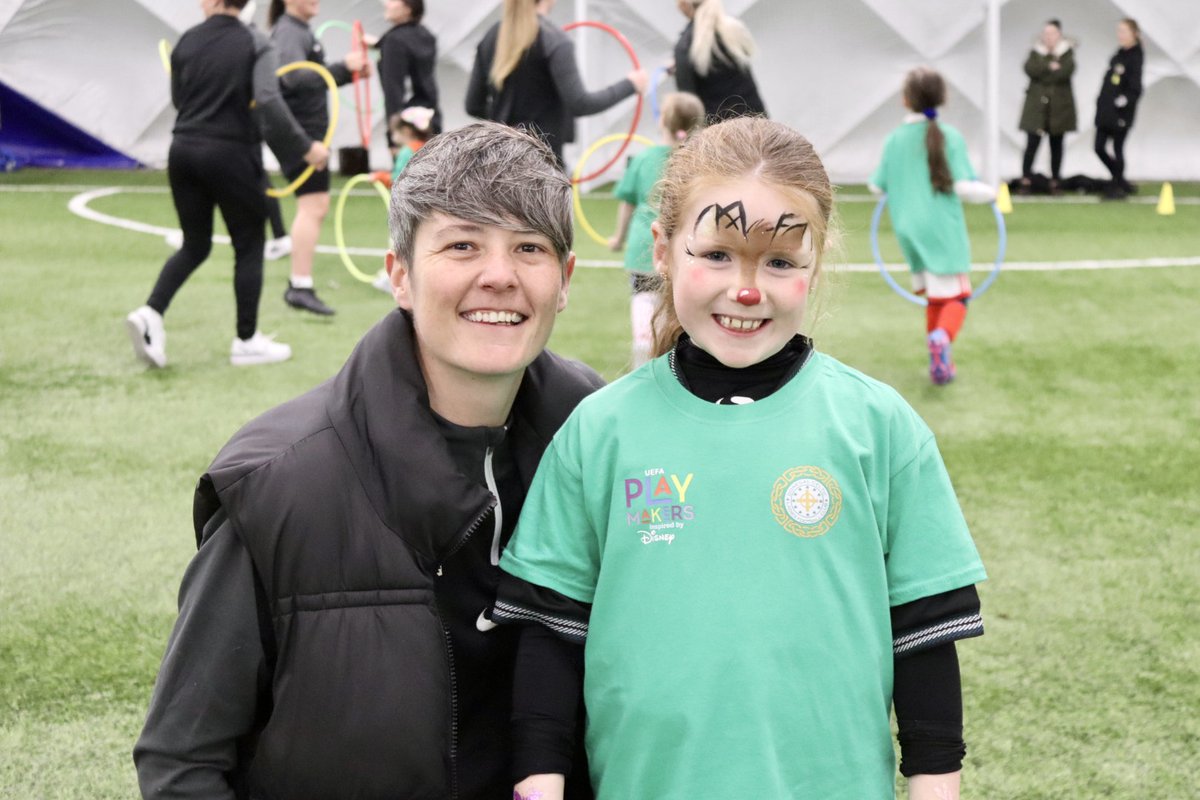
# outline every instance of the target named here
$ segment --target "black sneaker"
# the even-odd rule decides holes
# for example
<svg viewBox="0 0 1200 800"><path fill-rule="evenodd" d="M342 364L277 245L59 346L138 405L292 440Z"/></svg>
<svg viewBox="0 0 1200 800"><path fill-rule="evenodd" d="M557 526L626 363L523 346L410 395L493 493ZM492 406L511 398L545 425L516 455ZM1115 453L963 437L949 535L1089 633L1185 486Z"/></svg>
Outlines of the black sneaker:
<svg viewBox="0 0 1200 800"><path fill-rule="evenodd" d="M291 307L324 316L331 316L335 314L335 310L324 303L317 297L314 288L295 288L290 283L284 294L284 300Z"/></svg>

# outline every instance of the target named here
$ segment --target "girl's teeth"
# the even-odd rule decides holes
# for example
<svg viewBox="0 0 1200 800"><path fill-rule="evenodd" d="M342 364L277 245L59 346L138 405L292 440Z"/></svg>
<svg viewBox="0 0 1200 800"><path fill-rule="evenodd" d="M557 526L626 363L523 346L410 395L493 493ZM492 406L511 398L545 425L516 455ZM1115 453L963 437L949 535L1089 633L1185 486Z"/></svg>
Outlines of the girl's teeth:
<svg viewBox="0 0 1200 800"><path fill-rule="evenodd" d="M724 316L719 316L718 321L721 326L732 330L749 331L757 330L762 324L764 320L747 320Z"/></svg>

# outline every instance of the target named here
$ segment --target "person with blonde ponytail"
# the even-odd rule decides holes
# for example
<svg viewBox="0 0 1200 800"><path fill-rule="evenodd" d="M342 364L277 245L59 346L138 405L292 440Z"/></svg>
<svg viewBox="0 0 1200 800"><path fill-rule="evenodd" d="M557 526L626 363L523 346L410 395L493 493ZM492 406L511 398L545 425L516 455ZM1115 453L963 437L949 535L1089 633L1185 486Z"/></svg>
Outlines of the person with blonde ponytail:
<svg viewBox="0 0 1200 800"><path fill-rule="evenodd" d="M971 255L962 202L991 202L995 197L995 189L977 180L961 132L938 119L938 108L946 102L946 85L941 75L929 67L919 67L907 73L903 88L903 102L909 112L902 125L888 136L880 163L870 179L870 190L888 194L888 209L901 250L910 267L914 292L927 298L926 328L931 381L938 385L949 383L957 375L950 348L964 322L972 289L969 277Z"/></svg>
<svg viewBox="0 0 1200 800"><path fill-rule="evenodd" d="M710 120L746 115L767 115L750 67L750 60L755 50L753 38L747 28L737 19L726 14L719 0L676 0L678 8L690 20L675 46L674 76L679 90L699 96Z"/></svg>
<svg viewBox="0 0 1200 800"><path fill-rule="evenodd" d="M535 130L547 141L561 163L563 144L574 141L574 118L602 112L631 95L644 92L649 81L645 70L634 69L624 79L592 93L587 90L579 73L572 39L545 17L555 5L555 0L504 0L501 20L490 29L479 44L466 95L465 108L471 116Z"/></svg>

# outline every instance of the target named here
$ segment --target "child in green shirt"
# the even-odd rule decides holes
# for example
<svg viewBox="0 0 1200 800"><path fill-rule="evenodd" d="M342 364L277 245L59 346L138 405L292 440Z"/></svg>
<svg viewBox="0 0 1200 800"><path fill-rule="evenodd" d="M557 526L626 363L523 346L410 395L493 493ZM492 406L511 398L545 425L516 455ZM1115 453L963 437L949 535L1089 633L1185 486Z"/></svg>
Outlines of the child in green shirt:
<svg viewBox="0 0 1200 800"><path fill-rule="evenodd" d="M619 201L617 231L608 244L613 251L625 250L624 267L629 272L632 291L631 308L632 334L632 367L636 368L649 359L652 350L651 321L656 304L655 282L651 260L652 241L650 227L656 215L651 203L651 195L671 152L686 141L691 133L704 125L704 108L699 98L689 93L677 92L666 95L662 101L660 121L661 144L649 147L632 158L614 191Z"/></svg>
<svg viewBox="0 0 1200 800"><path fill-rule="evenodd" d="M976 180L962 135L953 127L937 120L937 108L946 102L945 80L934 70L922 67L908 72L903 89L904 102L910 113L902 125L888 136L880 163L871 177L870 188L876 192L886 192L889 213L903 253L911 269L914 292L927 300L927 346L930 357L930 378L938 386L950 382L957 374L950 350L965 318L971 291L969 272L972 261L961 201L990 202L996 197L993 188Z"/></svg>
<svg viewBox="0 0 1200 800"><path fill-rule="evenodd" d="M651 260L662 281L655 330L658 357L583 400L554 437L538 467L513 538L499 559L503 574L490 622L522 624L514 674L512 771L521 776L514 798L562 799L581 690L585 703L588 765L597 800L729 798L893 799L896 770L889 717L894 707L910 800L957 800L963 753L961 688L955 641L983 633L975 584L986 577L932 433L899 393L822 353L801 333L810 292L819 279L833 203L831 182L811 144L790 127L760 118L738 118L707 127L673 151L658 185Z"/></svg>

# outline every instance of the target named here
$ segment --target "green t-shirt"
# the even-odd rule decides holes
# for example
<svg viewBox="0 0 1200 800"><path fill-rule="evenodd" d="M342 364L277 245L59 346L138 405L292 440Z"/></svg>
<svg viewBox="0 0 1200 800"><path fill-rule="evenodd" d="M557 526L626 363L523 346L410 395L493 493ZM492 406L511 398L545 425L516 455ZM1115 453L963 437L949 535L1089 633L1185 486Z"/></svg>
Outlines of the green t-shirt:
<svg viewBox="0 0 1200 800"><path fill-rule="evenodd" d="M912 271L927 271L939 274L968 273L971 261L970 247L961 201L956 194L935 192L931 183L925 141L927 121L905 123L893 131L886 141L881 162L869 180L888 194L887 206L902 252ZM954 127L938 122L945 139L945 156L954 181L976 179L963 138Z"/></svg>
<svg viewBox="0 0 1200 800"><path fill-rule="evenodd" d="M504 571L592 605L586 645L587 746L597 799L798 798L869 800L893 797L894 759L889 726L893 655L889 607L981 581L986 577L929 428L893 389L817 353L795 378L771 396L749 405L712 405L692 395L676 380L664 355L585 399L554 438L531 486L515 536L500 561Z"/></svg>
<svg viewBox="0 0 1200 800"><path fill-rule="evenodd" d="M628 270L642 272L653 272L651 226L657 215L647 202L652 190L660 177L673 148L668 145L655 145L647 148L633 157L614 191L615 197L635 207L626 241L624 266Z"/></svg>
<svg viewBox="0 0 1200 800"><path fill-rule="evenodd" d="M398 150L395 159L392 174L392 178L393 182L397 180L407 164L416 153L410 146L406 144Z"/></svg>

